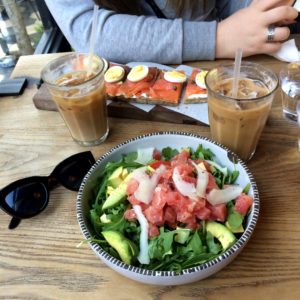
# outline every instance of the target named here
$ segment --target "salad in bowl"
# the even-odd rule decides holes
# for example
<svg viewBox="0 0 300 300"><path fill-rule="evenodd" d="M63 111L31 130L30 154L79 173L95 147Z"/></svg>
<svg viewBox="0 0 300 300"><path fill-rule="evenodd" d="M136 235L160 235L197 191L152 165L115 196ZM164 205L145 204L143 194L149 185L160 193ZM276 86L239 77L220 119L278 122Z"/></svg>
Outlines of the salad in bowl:
<svg viewBox="0 0 300 300"><path fill-rule="evenodd" d="M86 239L100 258L112 268L126 276L146 283L163 284L181 284L204 278L219 270L233 259L248 241L256 223L259 205L256 185L246 166L233 153L208 139L188 134L168 132L139 137L118 146L102 157L90 171L84 180L79 193L77 206L79 223ZM175 139L181 146L174 144Z"/></svg>

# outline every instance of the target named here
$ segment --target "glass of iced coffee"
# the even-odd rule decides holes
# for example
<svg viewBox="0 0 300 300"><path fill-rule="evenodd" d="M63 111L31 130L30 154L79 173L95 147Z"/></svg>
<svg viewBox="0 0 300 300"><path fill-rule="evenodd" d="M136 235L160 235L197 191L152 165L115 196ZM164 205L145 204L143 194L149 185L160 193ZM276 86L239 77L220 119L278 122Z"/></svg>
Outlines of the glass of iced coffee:
<svg viewBox="0 0 300 300"><path fill-rule="evenodd" d="M84 146L91 146L98 145L106 139L109 130L108 123L106 100L104 84L104 74L107 69L108 65L107 61L95 55L72 53L56 59L47 64L42 71L42 78L46 84L58 109L68 128L74 140Z"/></svg>
<svg viewBox="0 0 300 300"><path fill-rule="evenodd" d="M244 160L248 160L254 155L259 138L264 127L270 111L276 88L278 87L278 79L275 73L261 65L249 62L242 62L240 72L238 83L238 91L235 98L232 94L233 84L234 64L221 66L211 70L207 75L205 80L208 92L208 102L209 120L212 138L218 142L226 146L237 154Z"/></svg>

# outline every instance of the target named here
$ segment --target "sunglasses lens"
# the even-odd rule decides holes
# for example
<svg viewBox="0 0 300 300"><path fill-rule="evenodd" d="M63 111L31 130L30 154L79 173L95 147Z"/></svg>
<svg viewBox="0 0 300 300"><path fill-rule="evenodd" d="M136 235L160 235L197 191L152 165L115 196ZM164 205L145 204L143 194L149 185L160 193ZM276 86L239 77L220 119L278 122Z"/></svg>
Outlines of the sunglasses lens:
<svg viewBox="0 0 300 300"><path fill-rule="evenodd" d="M67 188L76 191L78 191L80 187L82 181L84 177L94 163L87 158L82 158L77 161L71 162L67 165L63 166L61 170L59 175L60 183L66 187Z"/></svg>
<svg viewBox="0 0 300 300"><path fill-rule="evenodd" d="M10 211L14 214L22 218L30 217L38 213L43 210L46 204L47 204L48 194L46 187L41 183L28 183L16 188L5 196L5 204Z"/></svg>

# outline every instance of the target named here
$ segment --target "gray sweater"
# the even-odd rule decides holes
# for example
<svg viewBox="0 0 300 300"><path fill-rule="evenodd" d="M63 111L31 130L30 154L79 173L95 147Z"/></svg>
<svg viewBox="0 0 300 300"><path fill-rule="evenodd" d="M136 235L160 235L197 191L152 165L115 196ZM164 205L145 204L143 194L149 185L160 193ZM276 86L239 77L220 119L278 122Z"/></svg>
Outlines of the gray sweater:
<svg viewBox="0 0 300 300"><path fill-rule="evenodd" d="M227 0L209 0L204 9L202 0L186 0L186 7L178 19L175 15L175 11L167 4L167 0L155 0L155 2L168 19L158 19L145 1L141 0L144 15L138 16L119 14L100 7L97 30L96 53L110 61L121 63L132 61L148 61L169 64L177 64L183 61L206 60L213 60L215 56L216 25L218 21L227 17L239 9L247 6L252 0L233 1ZM94 2L90 0L46 0L49 9L71 46L78 52L88 52L92 23L92 18Z"/></svg>

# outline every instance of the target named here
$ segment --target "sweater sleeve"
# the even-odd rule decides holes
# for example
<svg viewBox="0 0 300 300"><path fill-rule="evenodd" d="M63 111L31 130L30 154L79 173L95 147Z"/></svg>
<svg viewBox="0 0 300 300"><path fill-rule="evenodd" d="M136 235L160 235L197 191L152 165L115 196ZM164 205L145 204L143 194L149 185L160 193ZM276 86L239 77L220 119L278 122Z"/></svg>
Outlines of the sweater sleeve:
<svg viewBox="0 0 300 300"><path fill-rule="evenodd" d="M149 61L167 64L177 64L183 61L204 60L213 60L215 57L215 48L216 22L200 22L184 21L180 19L168 20L170 19L159 19L153 16L137 16L120 14L104 9L100 9L98 19L96 47L95 51L99 55L111 61L122 63L133 61ZM92 0L46 0L48 7L60 28L71 45L77 52L88 52L89 47L92 22L93 6L94 4Z"/></svg>

